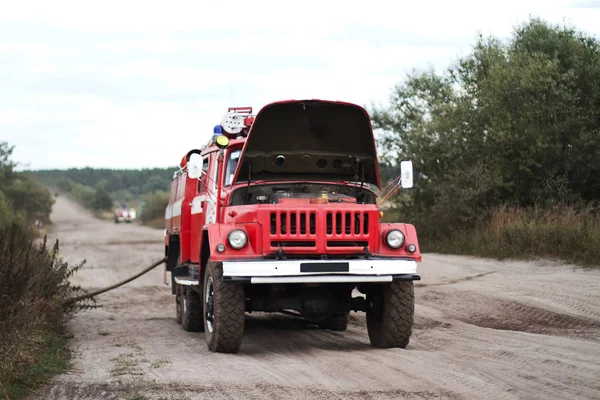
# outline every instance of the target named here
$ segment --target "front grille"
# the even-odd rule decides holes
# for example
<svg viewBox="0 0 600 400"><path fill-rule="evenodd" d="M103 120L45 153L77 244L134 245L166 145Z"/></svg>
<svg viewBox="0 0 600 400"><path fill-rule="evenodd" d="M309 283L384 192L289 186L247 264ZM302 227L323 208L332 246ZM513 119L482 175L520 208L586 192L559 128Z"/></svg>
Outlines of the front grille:
<svg viewBox="0 0 600 400"><path fill-rule="evenodd" d="M367 235L369 232L369 216L367 212L341 211L335 212L327 212L326 217L326 231L328 235L334 234L339 235L343 234L348 235L352 234L357 235Z"/></svg>
<svg viewBox="0 0 600 400"><path fill-rule="evenodd" d="M282 235L286 236L293 235L305 235L309 234L312 235L316 234L316 212L311 212L282 211L280 212L270 212L270 229L271 235Z"/></svg>
<svg viewBox="0 0 600 400"><path fill-rule="evenodd" d="M357 253L368 247L370 239L370 228L369 224L373 222L373 217L375 210L353 210L347 209L314 210L308 209L297 209L269 210L267 215L268 223L267 231L268 235L265 239L265 246L271 252L283 251L284 253L323 254Z"/></svg>

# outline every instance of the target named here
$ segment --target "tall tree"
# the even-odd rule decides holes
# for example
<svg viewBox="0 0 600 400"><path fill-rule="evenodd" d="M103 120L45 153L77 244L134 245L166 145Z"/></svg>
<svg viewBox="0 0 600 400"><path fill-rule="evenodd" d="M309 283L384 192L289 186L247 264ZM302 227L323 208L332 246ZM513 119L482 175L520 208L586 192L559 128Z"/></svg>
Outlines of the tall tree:
<svg viewBox="0 0 600 400"><path fill-rule="evenodd" d="M379 143L387 161L394 163L401 159L412 159L420 172L408 211L433 218L443 234L454 223L473 223L492 206L500 204L530 205L586 201L600 198L600 45L598 40L570 27L550 25L534 18L517 29L506 43L494 37L479 37L471 53L440 74L430 71L412 73L394 89L389 107L372 109L374 126L382 131Z"/></svg>

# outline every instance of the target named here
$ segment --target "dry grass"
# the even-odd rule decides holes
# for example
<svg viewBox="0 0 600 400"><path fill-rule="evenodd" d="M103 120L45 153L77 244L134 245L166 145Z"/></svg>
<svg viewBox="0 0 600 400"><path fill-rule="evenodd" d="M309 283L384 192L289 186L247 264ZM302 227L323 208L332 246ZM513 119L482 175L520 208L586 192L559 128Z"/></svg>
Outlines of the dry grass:
<svg viewBox="0 0 600 400"><path fill-rule="evenodd" d="M446 240L433 240L421 239L421 245L427 251L468 254L501 258L556 258L583 265L600 265L600 216L597 209L590 207L579 209L568 206L557 206L545 209L536 207L530 209L501 207L492 211L491 216L487 221L481 221L474 229L456 231Z"/></svg>
<svg viewBox="0 0 600 400"><path fill-rule="evenodd" d="M164 217L160 217L147 221L143 222L143 225L149 226L153 228L160 229L164 229L165 225L165 222Z"/></svg>
<svg viewBox="0 0 600 400"><path fill-rule="evenodd" d="M65 342L60 339L66 319L74 312L82 307L93 307L92 303L75 303L66 301L69 297L85 293L82 289L69 283L69 277L80 268L82 264L71 267L58 257L58 241L52 249L47 249L45 238L40 245L35 245L30 233L25 232L17 226L13 226L0 232L0 358L0 394L7 398L18 398L29 392L52 374L66 368L61 362L67 353L62 350Z"/></svg>

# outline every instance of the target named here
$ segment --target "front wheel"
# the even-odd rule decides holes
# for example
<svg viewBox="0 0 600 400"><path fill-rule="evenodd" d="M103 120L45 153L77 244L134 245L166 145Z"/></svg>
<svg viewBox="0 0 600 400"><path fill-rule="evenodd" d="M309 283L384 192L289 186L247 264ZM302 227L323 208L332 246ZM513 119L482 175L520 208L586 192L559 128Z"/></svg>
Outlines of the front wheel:
<svg viewBox="0 0 600 400"><path fill-rule="evenodd" d="M209 351L225 353L237 353L241 346L244 328L245 298L244 285L236 283L224 283L222 277L222 264L210 260L207 264L206 274L204 280L203 300L204 310L204 327Z"/></svg>
<svg viewBox="0 0 600 400"><path fill-rule="evenodd" d="M375 290L367 293L367 297L368 307L366 312L368 333L371 345L375 347L382 348L398 347L404 348L408 345L412 331L414 315L414 287L412 281L394 281L379 287Z"/></svg>

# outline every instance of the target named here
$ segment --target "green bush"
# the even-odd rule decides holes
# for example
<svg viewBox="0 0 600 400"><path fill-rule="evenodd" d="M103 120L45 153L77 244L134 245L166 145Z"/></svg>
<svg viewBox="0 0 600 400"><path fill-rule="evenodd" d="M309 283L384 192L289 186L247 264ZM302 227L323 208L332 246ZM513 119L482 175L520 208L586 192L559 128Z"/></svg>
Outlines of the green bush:
<svg viewBox="0 0 600 400"><path fill-rule="evenodd" d="M505 226L502 236L511 246L504 246L500 240L491 241L490 230L503 207L516 215L533 215L527 224L536 226L536 239L556 244L554 236L550 232L551 225L536 222L534 215L551 215L553 223L560 225L559 209L588 210L600 196L600 58L600 40L567 26L554 26L534 18L517 28L508 40L480 36L471 52L440 73L434 71L414 72L394 88L389 106L372 110L373 125L380 130L378 145L383 159L388 165L395 166L402 160L413 160L415 168L415 187L407 192L411 198L397 197L392 205L403 221L415 223L424 244L447 242L449 248L468 248L460 239L474 237L469 232L486 232L480 244L489 254L494 244L505 254L515 243L510 239L522 232L521 227ZM529 248L525 253L553 254L544 243ZM459 241L454 247L448 238Z"/></svg>
<svg viewBox="0 0 600 400"><path fill-rule="evenodd" d="M5 142L0 142L0 396L11 399L23 397L31 392L31 388L44 382L53 374L65 370L64 340L60 339L65 320L79 308L93 306L93 300L73 302L67 300L72 296L86 293L80 288L70 284L69 278L82 264L71 267L58 257L58 241L51 250L47 248L46 239L39 245L33 244L38 233L32 223L36 219L48 222L54 200L50 192L39 184L36 178L28 173L14 171L16 164L11 161L12 147Z"/></svg>
<svg viewBox="0 0 600 400"><path fill-rule="evenodd" d="M74 182L70 179L66 177L58 177L56 181L56 188L57 188L61 191L66 193L71 192L74 184Z"/></svg>
<svg viewBox="0 0 600 400"><path fill-rule="evenodd" d="M40 185L37 179L32 175L28 173L15 171L16 164L11 159L13 148L5 142L0 142L0 229L8 226L13 222L25 225L37 219L45 222L49 222L49 217L54 200L50 191Z"/></svg>
<svg viewBox="0 0 600 400"><path fill-rule="evenodd" d="M66 319L80 308L93 306L93 301L69 302L70 297L86 293L81 288L70 283L68 278L83 265L70 266L58 257L58 240L52 249L48 249L45 238L40 245L35 245L29 232L15 224L10 228L0 230L0 308L0 368L0 394L7 398L25 394L23 388L30 388L32 384L42 383L38 381L32 382L28 373L32 367L43 363L49 345L48 340L60 336Z"/></svg>
<svg viewBox="0 0 600 400"><path fill-rule="evenodd" d="M145 195L143 199L145 203L143 210L140 216L142 222L147 223L154 221L162 221L164 218L165 210L169 200L169 193L165 191L157 191L149 195Z"/></svg>
<svg viewBox="0 0 600 400"><path fill-rule="evenodd" d="M95 211L107 211L112 208L113 202L105 188L100 186L95 189L94 198L91 208Z"/></svg>
<svg viewBox="0 0 600 400"><path fill-rule="evenodd" d="M95 190L92 188L84 185L78 184L74 184L70 193L71 197L86 208L92 209L93 204L95 196Z"/></svg>
<svg viewBox="0 0 600 400"><path fill-rule="evenodd" d="M12 205L12 203L9 198L5 195L3 191L0 190L0 227L8 226L13 222L14 216Z"/></svg>

